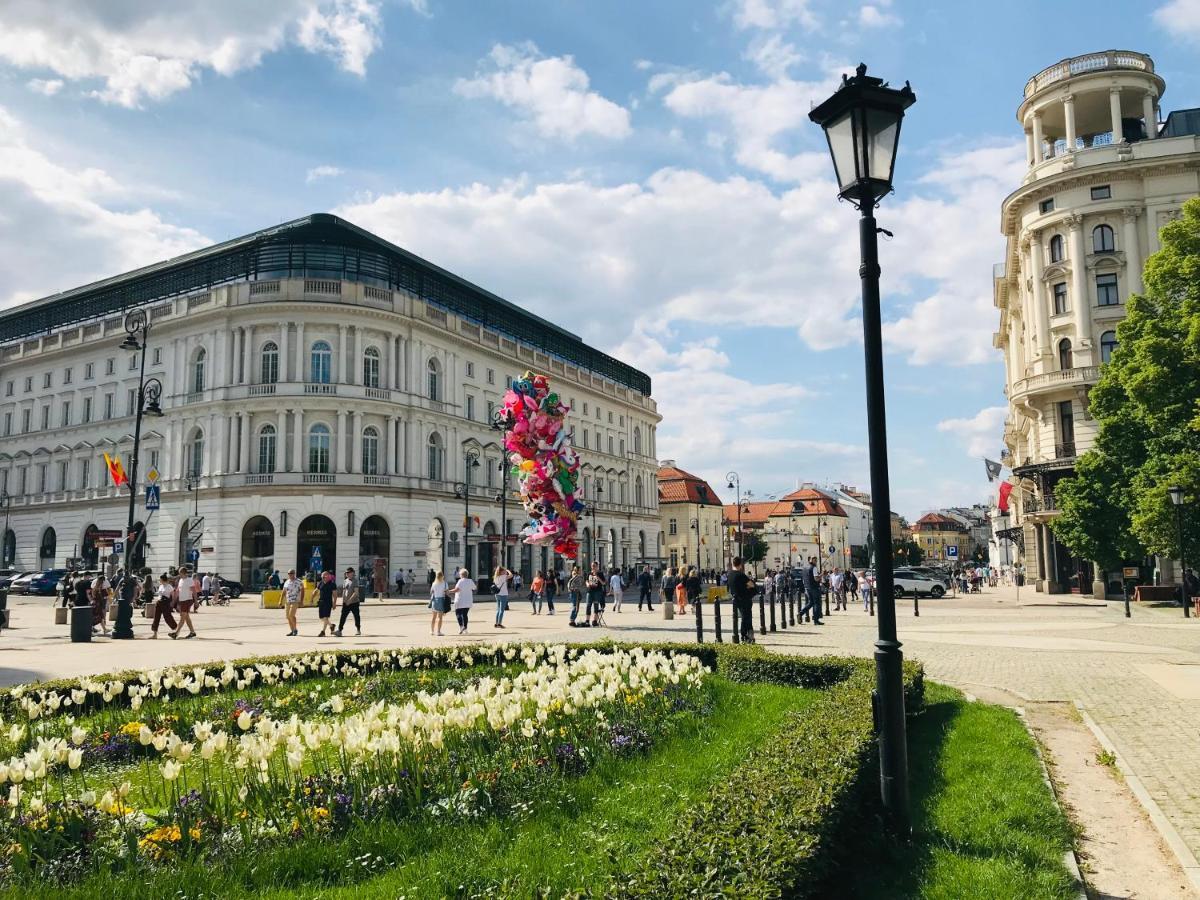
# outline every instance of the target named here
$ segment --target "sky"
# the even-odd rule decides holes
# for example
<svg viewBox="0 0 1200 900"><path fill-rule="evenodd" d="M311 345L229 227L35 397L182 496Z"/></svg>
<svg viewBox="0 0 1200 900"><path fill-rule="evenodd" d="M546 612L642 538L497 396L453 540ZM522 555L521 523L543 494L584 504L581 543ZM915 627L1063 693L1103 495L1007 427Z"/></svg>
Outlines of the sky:
<svg viewBox="0 0 1200 900"><path fill-rule="evenodd" d="M0 309L313 212L331 211L577 333L585 341L650 373L660 414L659 456L706 478L723 494L730 469L760 498L808 481L869 487L855 210L838 201L822 133L806 116L860 60L895 85L910 81L918 99L904 121L894 188L876 215L893 236L881 245L892 506L910 519L933 507L985 501L989 490L981 458L999 458L1004 412L1002 357L993 347L992 265L1003 257L998 206L1023 175L1024 137L1014 116L1027 78L1063 57L1116 47L1149 53L1167 84L1162 110L1200 106L1200 0L1152 0L1097 9L1094 2L1014 0L714 0L491 0L163 0L0 0Z"/></svg>

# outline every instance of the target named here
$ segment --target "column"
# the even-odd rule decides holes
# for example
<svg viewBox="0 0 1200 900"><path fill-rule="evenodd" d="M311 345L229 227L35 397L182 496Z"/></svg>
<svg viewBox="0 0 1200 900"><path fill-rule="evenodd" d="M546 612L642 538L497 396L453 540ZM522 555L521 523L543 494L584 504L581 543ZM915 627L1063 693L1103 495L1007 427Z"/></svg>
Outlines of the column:
<svg viewBox="0 0 1200 900"><path fill-rule="evenodd" d="M360 412L354 411L352 415L352 455L348 469L351 472L358 474L362 472L361 460L362 458L362 417Z"/></svg>
<svg viewBox="0 0 1200 900"><path fill-rule="evenodd" d="M241 433L241 450L238 470L243 474L248 474L250 471L250 459L252 424L252 417L250 413L239 413Z"/></svg>
<svg viewBox="0 0 1200 900"><path fill-rule="evenodd" d="M1039 356L1051 354L1050 343L1049 309L1046 299L1043 279L1044 253L1041 232L1033 232L1030 237L1030 252L1032 264L1032 273L1033 289L1032 298L1034 317L1038 331L1035 342L1032 346Z"/></svg>
<svg viewBox="0 0 1200 900"><path fill-rule="evenodd" d="M1073 215L1065 219L1069 227L1068 250L1071 266L1071 301L1075 335L1074 344L1075 357L1074 362L1077 366L1089 365L1089 360L1079 358L1079 352L1090 346L1090 306L1088 297L1086 277L1086 257L1083 232L1083 218L1079 215Z"/></svg>
<svg viewBox="0 0 1200 900"><path fill-rule="evenodd" d="M1110 113L1114 144L1120 143L1123 139L1121 100L1121 95L1120 88L1110 88Z"/></svg>
<svg viewBox="0 0 1200 900"><path fill-rule="evenodd" d="M1041 114L1037 112L1032 115L1033 127L1034 157L1034 165L1043 161L1044 143L1044 135Z"/></svg>
<svg viewBox="0 0 1200 900"><path fill-rule="evenodd" d="M338 352L338 381L343 384L348 383L348 379L347 364L348 360L347 345L347 326L343 324L338 326L339 335Z"/></svg>
<svg viewBox="0 0 1200 900"><path fill-rule="evenodd" d="M240 371L241 361L244 351L244 336L243 329L235 327L232 331L232 341L233 347L231 355L231 364L232 374L228 383L234 384L240 383Z"/></svg>
<svg viewBox="0 0 1200 900"><path fill-rule="evenodd" d="M304 335L304 323L299 321L296 325L296 346L294 372L294 380L298 382L302 382L306 380L304 363L305 344Z"/></svg>
<svg viewBox="0 0 1200 900"><path fill-rule="evenodd" d="M208 370L208 388L212 389L227 383L226 371L227 345L227 332L215 329L211 333L211 364Z"/></svg>
<svg viewBox="0 0 1200 900"><path fill-rule="evenodd" d="M253 380L252 376L253 370L255 334L255 326L250 324L243 332L242 370L239 377L239 383L249 383Z"/></svg>
<svg viewBox="0 0 1200 900"><path fill-rule="evenodd" d="M280 326L279 349L279 381L286 382L290 380L288 376L289 360L289 350L288 345L289 325L285 320Z"/></svg>
<svg viewBox="0 0 1200 900"><path fill-rule="evenodd" d="M1146 92L1143 96L1143 115L1147 139L1156 139L1158 130L1157 125L1157 119L1154 94L1150 92Z"/></svg>
<svg viewBox="0 0 1200 900"><path fill-rule="evenodd" d="M227 470L227 459L230 440L229 429L229 417L223 414L214 416L215 438L216 445L213 460L213 467L209 472L214 475L223 475Z"/></svg>
<svg viewBox="0 0 1200 900"><path fill-rule="evenodd" d="M210 414L207 419L205 431L205 439L203 449L203 466L202 475L211 475L213 472L213 449L217 439L215 425L215 416Z"/></svg>
<svg viewBox="0 0 1200 900"><path fill-rule="evenodd" d="M1123 210L1123 219L1122 248L1124 252L1126 264L1126 295L1139 293L1143 291L1142 272L1142 266L1138 234L1137 221L1140 211L1137 207L1128 207Z"/></svg>
<svg viewBox="0 0 1200 900"><path fill-rule="evenodd" d="M401 353L402 338L395 337L390 340L392 361L391 372L391 387L395 390L401 390L403 386L402 380L401 365L402 354Z"/></svg>
<svg viewBox="0 0 1200 900"><path fill-rule="evenodd" d="M346 413L345 409L339 409L337 415L337 433L334 440L334 445L336 457L334 461L333 471L342 474L350 471L347 461L346 452Z"/></svg>
<svg viewBox="0 0 1200 900"><path fill-rule="evenodd" d="M291 411L293 416L294 430L293 463L292 472L303 472L304 431L304 412L302 408L296 408Z"/></svg>
<svg viewBox="0 0 1200 900"><path fill-rule="evenodd" d="M1024 132L1025 134L1027 153L1027 159L1029 167L1035 165L1035 146L1033 134L1031 130L1027 128Z"/></svg>
<svg viewBox="0 0 1200 900"><path fill-rule="evenodd" d="M362 344L360 337L360 328L356 325L350 339L349 359L347 363L347 383L352 384L358 384L357 374L361 370ZM381 374L380 385L385 385ZM381 367L385 361L380 359Z"/></svg>
<svg viewBox="0 0 1200 900"><path fill-rule="evenodd" d="M389 452L393 444L392 433L394 429L394 421L390 416L384 418L380 434L378 474L383 475L391 475Z"/></svg>
<svg viewBox="0 0 1200 900"><path fill-rule="evenodd" d="M289 471L287 452L287 411L281 408L277 412L276 439L276 470L280 472ZM284 330L286 334L286 325Z"/></svg>
<svg viewBox="0 0 1200 900"><path fill-rule="evenodd" d="M1075 151L1077 138L1075 112L1073 95L1068 94L1064 97L1063 101L1064 119L1065 117L1066 144L1067 152L1072 153Z"/></svg>

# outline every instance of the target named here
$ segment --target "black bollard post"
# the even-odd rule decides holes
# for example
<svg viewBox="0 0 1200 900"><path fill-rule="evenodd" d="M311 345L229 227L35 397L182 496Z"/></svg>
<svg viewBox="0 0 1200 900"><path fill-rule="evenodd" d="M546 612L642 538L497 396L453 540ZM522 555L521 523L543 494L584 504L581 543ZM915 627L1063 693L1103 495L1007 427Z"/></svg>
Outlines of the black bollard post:
<svg viewBox="0 0 1200 900"><path fill-rule="evenodd" d="M833 592L826 586L823 590L824 598L823 597L824 606L824 616L830 616L830 594Z"/></svg>
<svg viewBox="0 0 1200 900"><path fill-rule="evenodd" d="M1129 592L1129 585L1128 581L1123 581L1124 589L1124 597L1125 617L1130 619L1131 615Z"/></svg>
<svg viewBox="0 0 1200 900"><path fill-rule="evenodd" d="M798 601L798 597L794 588L789 588L788 596L789 616L789 623L793 628L796 624L795 614Z"/></svg>
<svg viewBox="0 0 1200 900"><path fill-rule="evenodd" d="M920 617L919 606L919 593L915 589L913 593L914 613L914 617Z"/></svg>
<svg viewBox="0 0 1200 900"><path fill-rule="evenodd" d="M758 598L759 602L760 630L760 635L765 635L767 632L765 606L765 592L760 591Z"/></svg>
<svg viewBox="0 0 1200 900"><path fill-rule="evenodd" d="M703 643L703 626L702 609L703 597L698 595L694 602L695 610L696 637L698 643Z"/></svg>
<svg viewBox="0 0 1200 900"><path fill-rule="evenodd" d="M777 592L773 592L772 595L770 604L769 625L769 631L773 633L777 631L776 622L776 612Z"/></svg>
<svg viewBox="0 0 1200 900"><path fill-rule="evenodd" d="M873 586L869 589L869 606L870 614L873 618L875 615L875 590Z"/></svg>

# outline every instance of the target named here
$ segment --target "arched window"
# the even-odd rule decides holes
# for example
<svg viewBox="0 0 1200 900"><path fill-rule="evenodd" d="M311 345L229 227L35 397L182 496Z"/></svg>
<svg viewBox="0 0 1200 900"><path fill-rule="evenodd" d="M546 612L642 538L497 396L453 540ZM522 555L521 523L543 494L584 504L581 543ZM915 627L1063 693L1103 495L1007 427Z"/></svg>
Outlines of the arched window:
<svg viewBox="0 0 1200 900"><path fill-rule="evenodd" d="M273 342L269 341L262 348L260 364L260 384L276 384L279 379L279 355L278 346Z"/></svg>
<svg viewBox="0 0 1200 900"><path fill-rule="evenodd" d="M1097 253L1107 253L1115 251L1115 246L1114 231L1110 226L1102 224L1096 227L1093 231L1093 250Z"/></svg>
<svg viewBox="0 0 1200 900"><path fill-rule="evenodd" d="M635 479L635 505L639 507L644 507L644 493L643 480L640 474Z"/></svg>
<svg viewBox="0 0 1200 900"><path fill-rule="evenodd" d="M371 426L364 429L362 436L362 448L361 452L362 472L367 475L378 475L379 457L379 433L375 427Z"/></svg>
<svg viewBox="0 0 1200 900"><path fill-rule="evenodd" d="M314 383L327 384L331 383L332 367L332 353L331 346L326 341L317 341L312 344L310 363L310 382Z"/></svg>
<svg viewBox="0 0 1200 900"><path fill-rule="evenodd" d="M200 348L196 354L193 365L192 392L197 393L201 392L205 389L206 373L206 349Z"/></svg>
<svg viewBox="0 0 1200 900"><path fill-rule="evenodd" d="M258 440L258 473L273 473L276 468L276 453L277 439L276 428L272 425L268 424L263 426L259 433Z"/></svg>
<svg viewBox="0 0 1200 900"><path fill-rule="evenodd" d="M633 450L634 454L641 455L641 433L640 428L636 427L633 430Z"/></svg>
<svg viewBox="0 0 1200 900"><path fill-rule="evenodd" d="M441 401L441 378L440 367L436 359L430 358L427 363L427 394L429 400L436 401Z"/></svg>
<svg viewBox="0 0 1200 900"><path fill-rule="evenodd" d="M308 472L324 474L330 472L330 448L331 444L330 431L326 425L317 423L309 430L308 461Z"/></svg>
<svg viewBox="0 0 1200 900"><path fill-rule="evenodd" d="M437 481L443 480L443 471L444 451L440 436L435 432L430 435L428 442L428 476L430 480Z"/></svg>
<svg viewBox="0 0 1200 900"><path fill-rule="evenodd" d="M204 445L204 432L197 427L193 432L186 449L185 471L188 476L197 480L201 476L203 469Z"/></svg>
<svg viewBox="0 0 1200 900"><path fill-rule="evenodd" d="M378 388L380 385L380 358L379 351L373 347L367 347L364 353L363 362L363 386L370 388Z"/></svg>
<svg viewBox="0 0 1200 900"><path fill-rule="evenodd" d="M1070 339L1064 338L1058 343L1058 353L1060 369L1064 371L1071 369L1073 365L1072 358L1072 347Z"/></svg>
<svg viewBox="0 0 1200 900"><path fill-rule="evenodd" d="M1062 235L1054 235L1049 242L1050 262L1061 262L1064 258L1064 240Z"/></svg>
<svg viewBox="0 0 1200 900"><path fill-rule="evenodd" d="M1110 361L1113 353L1116 349L1118 345L1116 331L1110 330L1103 333L1100 340L1101 362L1106 363Z"/></svg>

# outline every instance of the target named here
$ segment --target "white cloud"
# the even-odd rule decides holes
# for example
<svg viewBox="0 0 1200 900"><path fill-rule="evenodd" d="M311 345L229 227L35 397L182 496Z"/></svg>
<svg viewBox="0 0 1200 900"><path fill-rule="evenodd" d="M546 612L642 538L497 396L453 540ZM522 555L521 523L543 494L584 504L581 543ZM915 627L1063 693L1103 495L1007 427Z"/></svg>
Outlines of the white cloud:
<svg viewBox="0 0 1200 900"><path fill-rule="evenodd" d="M196 231L167 223L154 210L134 207L139 194L101 170L72 168L56 163L36 147L21 123L0 107L0 308L178 255L210 242Z"/></svg>
<svg viewBox="0 0 1200 900"><path fill-rule="evenodd" d="M98 3L87 0L14 0L0 5L0 59L19 68L53 72L59 79L96 86L90 93L106 102L134 108L186 89L208 70L225 76L259 65L263 57L291 43L334 59L343 70L362 76L367 59L380 43L381 0L259 0L251 5L240 0L179 0L146 8L125 1ZM423 0L409 0L416 12L426 12Z"/></svg>
<svg viewBox="0 0 1200 900"><path fill-rule="evenodd" d="M859 9L858 21L861 26L869 28L878 28L896 26L902 24L900 17L890 11L892 0L878 0L873 4L866 4Z"/></svg>
<svg viewBox="0 0 1200 900"><path fill-rule="evenodd" d="M321 179L337 177L343 174L343 170L338 167L330 165L319 165L306 171L305 184L311 184Z"/></svg>
<svg viewBox="0 0 1200 900"><path fill-rule="evenodd" d="M544 57L534 44L528 42L517 46L496 44L474 78L457 80L454 87L456 93L469 98L492 98L516 110L530 119L537 132L543 137L573 140L586 133L618 140L631 134L629 111L592 90L587 73L577 65L571 56Z"/></svg>
<svg viewBox="0 0 1200 900"><path fill-rule="evenodd" d="M953 418L940 421L937 426L938 431L949 434L965 445L966 452L970 457L997 459L1002 442L1003 426L1009 409L1005 406L994 406L981 409L977 414L969 418Z"/></svg>
<svg viewBox="0 0 1200 900"><path fill-rule="evenodd" d="M1155 10L1152 16L1158 25L1171 33L1195 40L1200 40L1200 0L1171 0Z"/></svg>
<svg viewBox="0 0 1200 900"><path fill-rule="evenodd" d="M785 41L780 34L771 34L765 37L759 37L752 41L745 55L763 73L775 79L786 78L791 68L800 63L804 59L792 43Z"/></svg>
<svg viewBox="0 0 1200 900"><path fill-rule="evenodd" d="M739 29L776 29L796 25L809 29L817 27L817 20L810 7L810 0L732 0L731 6L733 22Z"/></svg>
<svg viewBox="0 0 1200 900"><path fill-rule="evenodd" d="M46 96L52 96L58 93L64 85L64 81L60 79L32 79L27 82L27 87L36 93L42 94Z"/></svg>

